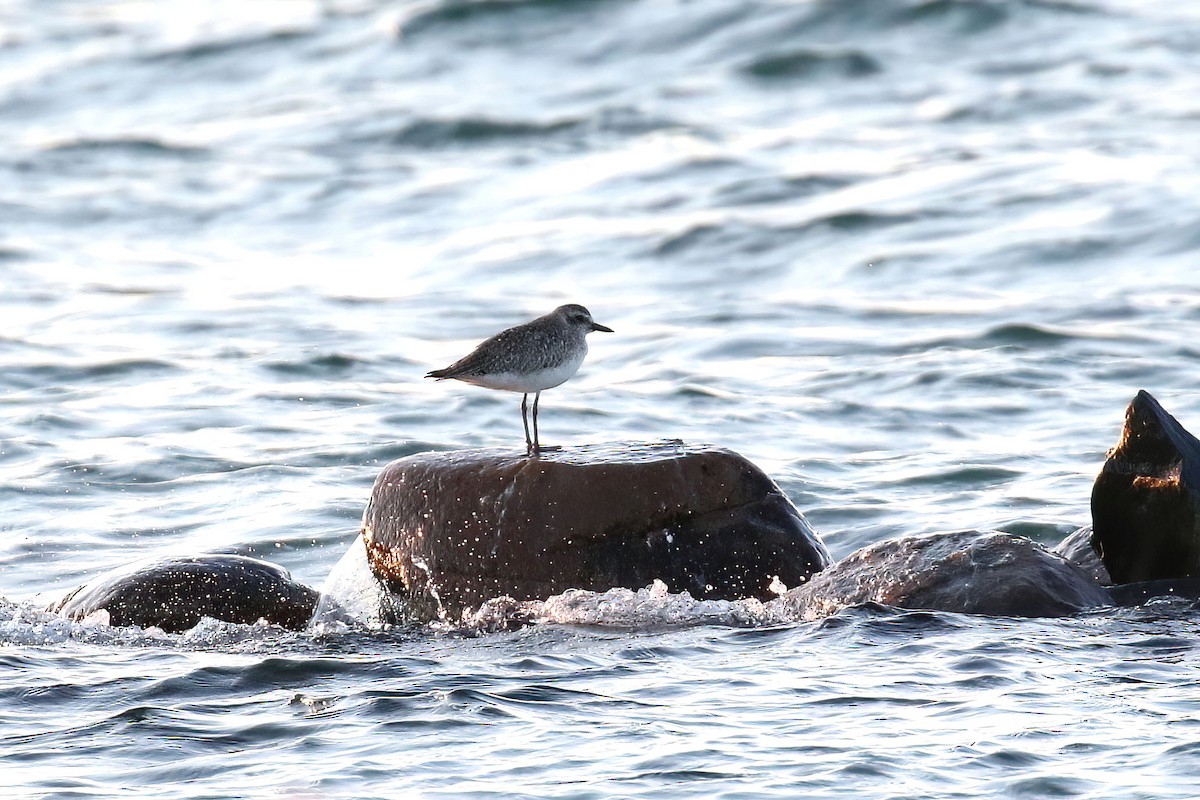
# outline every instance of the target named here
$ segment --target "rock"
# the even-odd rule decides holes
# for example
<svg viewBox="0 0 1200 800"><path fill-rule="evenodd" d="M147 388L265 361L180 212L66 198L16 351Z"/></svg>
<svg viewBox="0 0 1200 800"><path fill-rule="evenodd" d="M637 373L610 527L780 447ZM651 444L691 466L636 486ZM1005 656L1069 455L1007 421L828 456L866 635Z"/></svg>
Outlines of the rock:
<svg viewBox="0 0 1200 800"><path fill-rule="evenodd" d="M1155 579L1146 581L1114 585L1106 567L1092 543L1093 539L1093 526L1085 526L1073 532L1055 547L1053 552L1064 557L1080 568L1107 591L1113 604L1120 606L1141 606L1153 598L1169 597L1190 600L1200 599L1200 578Z"/></svg>
<svg viewBox="0 0 1200 800"><path fill-rule="evenodd" d="M378 476L364 518L363 533L372 570L394 590L406 595L411 613L422 619L455 616L492 598L543 599L572 588L601 591L616 587L638 589L660 578L673 591L708 599L770 598L773 578L795 586L830 563L828 552L798 511L767 476L740 455L725 449L673 441L651 444L617 444L574 447L533 457L500 450L423 453L393 462Z"/></svg>
<svg viewBox="0 0 1200 800"><path fill-rule="evenodd" d="M1053 552L1065 558L1080 568L1094 580L1101 585L1107 586L1113 583L1108 571L1093 544L1093 531L1092 526L1086 526L1076 530L1065 538L1054 548Z"/></svg>
<svg viewBox="0 0 1200 800"><path fill-rule="evenodd" d="M1125 424L1120 441L1111 451L1093 487L1091 502L1094 534L1091 540L1116 584L1200 576L1200 442L1186 430L1148 393L1141 390L1127 408Z"/></svg>
<svg viewBox="0 0 1200 800"><path fill-rule="evenodd" d="M1200 578L1163 579L1131 583L1108 587L1109 592L1115 604L1121 606L1139 606L1157 598L1174 598L1193 601L1200 599Z"/></svg>
<svg viewBox="0 0 1200 800"><path fill-rule="evenodd" d="M1002 533L969 530L884 541L859 549L811 579L807 584L789 592L782 598L804 619L818 619L850 606L873 602L901 608L989 615L1031 617L1066 615L1110 603L1107 593L1079 568L1027 538Z"/></svg>
<svg viewBox="0 0 1200 800"><path fill-rule="evenodd" d="M169 558L136 564L111 571L78 588L50 609L78 621L102 609L107 610L110 624L116 626L158 627L169 633L190 630L205 616L234 623L252 624L261 619L294 630L304 629L315 610L319 593L292 580L287 570L265 561L236 555L211 554L192 557Z"/></svg>

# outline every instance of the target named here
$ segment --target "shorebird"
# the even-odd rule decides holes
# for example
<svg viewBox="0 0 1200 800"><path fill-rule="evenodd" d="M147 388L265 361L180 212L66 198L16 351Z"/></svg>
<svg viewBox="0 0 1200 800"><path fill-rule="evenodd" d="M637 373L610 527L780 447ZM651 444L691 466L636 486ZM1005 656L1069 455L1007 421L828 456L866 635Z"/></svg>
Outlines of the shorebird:
<svg viewBox="0 0 1200 800"><path fill-rule="evenodd" d="M523 393L521 409L528 455L559 448L540 446L538 432L538 405L542 391L561 385L576 373L588 352L585 335L593 331L613 332L611 328L594 322L588 309L578 304L567 304L557 308L549 314L503 331L483 341L471 353L443 369L431 371L425 375L439 380L454 379L487 388ZM535 393L533 405L533 435L531 439L528 416L528 393Z"/></svg>

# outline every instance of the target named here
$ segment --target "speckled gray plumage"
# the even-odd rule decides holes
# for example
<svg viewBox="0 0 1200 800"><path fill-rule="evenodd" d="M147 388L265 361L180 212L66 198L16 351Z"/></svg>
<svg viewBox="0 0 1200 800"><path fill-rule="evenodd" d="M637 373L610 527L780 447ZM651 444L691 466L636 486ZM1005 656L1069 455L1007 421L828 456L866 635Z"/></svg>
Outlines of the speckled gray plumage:
<svg viewBox="0 0 1200 800"><path fill-rule="evenodd" d="M534 372L560 365L585 345L585 338L589 328L568 321L564 310L588 310L572 303L531 321L500 332L479 344L471 353L443 369L431 371L427 376L437 378L458 378L463 376Z"/></svg>

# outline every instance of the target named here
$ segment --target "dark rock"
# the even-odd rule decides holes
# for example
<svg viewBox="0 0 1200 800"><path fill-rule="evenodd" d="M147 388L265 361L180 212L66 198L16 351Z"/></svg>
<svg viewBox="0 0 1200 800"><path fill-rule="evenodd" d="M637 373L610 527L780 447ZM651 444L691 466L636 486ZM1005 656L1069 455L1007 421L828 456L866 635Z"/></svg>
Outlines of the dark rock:
<svg viewBox="0 0 1200 800"><path fill-rule="evenodd" d="M1131 583L1108 587L1109 592L1115 604L1122 606L1137 606L1142 605L1155 598L1173 597L1194 601L1200 599L1200 578L1163 579Z"/></svg>
<svg viewBox="0 0 1200 800"><path fill-rule="evenodd" d="M1128 406L1122 437L1110 454L1094 484L1091 501L1094 534L1092 541L1115 583L1129 583L1160 579L1200 576L1200 442L1179 424L1150 394L1142 390Z"/></svg>
<svg viewBox="0 0 1200 800"><path fill-rule="evenodd" d="M974 614L1030 617L1066 615L1110 603L1107 593L1079 568L1027 538L1001 533L968 530L885 541L860 549L812 578L806 585L788 592L784 599L795 606L801 617L812 619L828 616L848 606L873 603L908 609L925 609Z"/></svg>
<svg viewBox="0 0 1200 800"><path fill-rule="evenodd" d="M1056 546L1053 552L1062 556L1080 568L1108 591L1113 604L1120 606L1134 606L1141 605L1154 598L1171 597L1193 600L1200 599L1200 578L1159 579L1114 585L1108 571L1092 543L1094 537L1092 526L1086 526L1075 531Z"/></svg>
<svg viewBox="0 0 1200 800"><path fill-rule="evenodd" d="M484 450L419 454L390 463L377 478L364 518L364 538L372 570L394 590L406 595L411 612L420 617L455 616L492 598L542 599L572 588L601 591L616 587L641 588L660 578L673 591L708 599L768 598L773 577L795 586L829 563L828 552L801 515L767 476L740 455L721 448L665 443L579 446L530 458L506 451Z"/></svg>
<svg viewBox="0 0 1200 800"><path fill-rule="evenodd" d="M1112 580L1105 566L1093 544L1093 531L1092 526L1085 526L1074 531L1065 538L1054 548L1053 552L1065 558L1080 568L1099 584L1107 586L1112 584Z"/></svg>
<svg viewBox="0 0 1200 800"><path fill-rule="evenodd" d="M252 624L261 619L294 630L304 629L315 610L319 592L292 580L287 570L265 561L234 555L214 554L183 558L172 558L132 565L109 572L75 590L51 609L77 621L103 608L108 611L110 625L117 626L159 627L169 633L190 630L205 616L234 623Z"/></svg>

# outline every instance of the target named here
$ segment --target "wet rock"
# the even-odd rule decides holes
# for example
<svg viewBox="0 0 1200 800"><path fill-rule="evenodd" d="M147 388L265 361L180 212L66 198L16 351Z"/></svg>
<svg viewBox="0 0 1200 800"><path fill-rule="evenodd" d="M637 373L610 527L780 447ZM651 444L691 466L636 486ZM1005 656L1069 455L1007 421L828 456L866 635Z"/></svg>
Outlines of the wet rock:
<svg viewBox="0 0 1200 800"><path fill-rule="evenodd" d="M457 616L493 597L508 596L521 600L543 599L572 588L600 591L615 587L641 588L660 578L673 591L708 599L769 598L773 578L795 586L831 562L826 549L798 511L766 475L738 454L725 449L672 442L578 446L529 458L511 451L483 450L419 454L393 462L377 478L365 516L363 533L372 570L394 590L406 595L411 611L419 617Z"/></svg>
<svg viewBox="0 0 1200 800"><path fill-rule="evenodd" d="M1074 531L1065 538L1054 548L1053 552L1065 558L1080 568L1099 584L1107 586L1113 583L1108 571L1093 544L1093 531L1092 526L1085 526Z"/></svg>
<svg viewBox="0 0 1200 800"><path fill-rule="evenodd" d="M169 558L127 566L107 573L80 587L50 609L78 621L102 609L108 612L110 625L118 626L158 627L169 633L190 630L205 616L234 623L252 624L261 619L294 630L304 629L315 610L319 593L292 580L287 570L265 561L234 555L213 554L191 557Z"/></svg>
<svg viewBox="0 0 1200 800"><path fill-rule="evenodd" d="M812 578L809 583L784 595L783 601L795 607L799 617L810 619L823 618L849 606L873 602L906 609L925 609L985 615L1033 617L1066 615L1110 603L1107 593L1079 568L1029 539L1004 533L968 530L885 541L862 548Z"/></svg>
<svg viewBox="0 0 1200 800"><path fill-rule="evenodd" d="M1200 600L1200 578L1163 579L1131 583L1107 587L1115 605L1122 606L1139 606L1160 598L1173 598L1193 601Z"/></svg>
<svg viewBox="0 0 1200 800"><path fill-rule="evenodd" d="M1092 542L1116 584L1200 576L1200 442L1185 429L1148 393L1141 390L1129 405L1120 441L1111 451L1093 487L1091 502L1093 522Z"/></svg>

